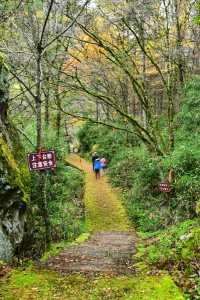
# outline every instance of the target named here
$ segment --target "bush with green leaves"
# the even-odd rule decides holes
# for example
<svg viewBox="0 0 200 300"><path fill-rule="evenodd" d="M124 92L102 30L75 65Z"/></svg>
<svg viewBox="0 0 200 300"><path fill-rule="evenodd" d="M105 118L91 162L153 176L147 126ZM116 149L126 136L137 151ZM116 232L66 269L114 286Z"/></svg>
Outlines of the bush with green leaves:
<svg viewBox="0 0 200 300"><path fill-rule="evenodd" d="M178 285L186 292L186 299L199 299L200 297L199 265L200 256L199 252L200 242L200 234L199 219L194 219L192 220L187 220L175 226L172 226L162 231L149 234L142 234L142 237L146 239L145 244L138 244L137 249L137 253L135 256L136 264L145 263L147 269L157 268L158 269L163 269L169 271Z"/></svg>
<svg viewBox="0 0 200 300"><path fill-rule="evenodd" d="M71 240L80 234L83 224L83 201L82 203L83 195L83 177L81 173L77 170L69 167L66 167L59 163L56 171L54 175L48 174L47 195L48 193L48 209L51 223L52 233L52 239L55 241L59 241L63 239L67 240Z"/></svg>
<svg viewBox="0 0 200 300"><path fill-rule="evenodd" d="M177 223L195 216L195 206L200 197L200 162L198 148L198 144L190 145L179 143L171 154L158 160L151 156L147 150L141 147L132 149L127 149L115 155L110 164L108 171L111 183L123 190L124 201L130 218L140 231L151 231L158 230ZM172 192L169 194L159 192L158 185L165 177L167 180L168 172L173 167L174 175L172 185Z"/></svg>
<svg viewBox="0 0 200 300"><path fill-rule="evenodd" d="M123 151L124 148L128 147L132 147L138 144L138 138L131 134L126 132L113 129L102 125L96 124L87 121L79 131L77 135L80 142L80 150L82 154L90 154L94 151L98 152L99 155L106 157L109 162L118 152Z"/></svg>
<svg viewBox="0 0 200 300"><path fill-rule="evenodd" d="M152 159L145 147L136 147L132 149L127 149L123 152L118 153L113 159L109 167L108 172L110 180L115 186L120 187L123 191L123 197L125 205L127 208L128 215L134 224L139 230L146 231L153 231L164 227L165 213L163 216L163 210L160 210L163 201L165 201L164 197L158 193L157 185L160 180L160 176L156 161Z"/></svg>

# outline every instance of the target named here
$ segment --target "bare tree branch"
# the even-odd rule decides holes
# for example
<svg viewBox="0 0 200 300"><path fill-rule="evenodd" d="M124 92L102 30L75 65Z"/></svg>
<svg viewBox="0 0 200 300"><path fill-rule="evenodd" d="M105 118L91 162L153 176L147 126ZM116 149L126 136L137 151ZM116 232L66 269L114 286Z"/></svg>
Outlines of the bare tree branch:
<svg viewBox="0 0 200 300"><path fill-rule="evenodd" d="M23 130L22 130L18 127L16 128L26 139L34 148L35 150L35 145L33 143Z"/></svg>
<svg viewBox="0 0 200 300"><path fill-rule="evenodd" d="M78 18L82 13L87 5L88 5L91 0L87 0L83 5L81 9L78 13L74 18L72 21L65 30L64 30L49 42L45 45L44 45L43 49L45 50L47 48L64 34L75 24Z"/></svg>
<svg viewBox="0 0 200 300"><path fill-rule="evenodd" d="M34 95L34 94L24 81L15 73L11 70L10 69L10 73L22 84L34 99L37 97Z"/></svg>
<svg viewBox="0 0 200 300"><path fill-rule="evenodd" d="M54 0L51 0L48 10L43 26L40 39L38 45L42 46L43 38L47 24L49 18L54 2Z"/></svg>

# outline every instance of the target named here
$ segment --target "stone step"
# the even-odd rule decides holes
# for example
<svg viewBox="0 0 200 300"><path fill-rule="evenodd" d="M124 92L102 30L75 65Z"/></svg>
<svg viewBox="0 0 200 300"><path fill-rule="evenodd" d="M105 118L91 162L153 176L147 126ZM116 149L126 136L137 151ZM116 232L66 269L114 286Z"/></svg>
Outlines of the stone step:
<svg viewBox="0 0 200 300"><path fill-rule="evenodd" d="M79 245L68 247L64 250L58 255L50 258L44 263L40 263L40 267L54 270L58 271L62 273L71 273L75 272L86 273L104 273L125 274L130 273L134 271L131 267L131 256L135 253L135 249L134 245L136 240L134 235L132 233L122 232L99 232L91 235L88 240Z"/></svg>

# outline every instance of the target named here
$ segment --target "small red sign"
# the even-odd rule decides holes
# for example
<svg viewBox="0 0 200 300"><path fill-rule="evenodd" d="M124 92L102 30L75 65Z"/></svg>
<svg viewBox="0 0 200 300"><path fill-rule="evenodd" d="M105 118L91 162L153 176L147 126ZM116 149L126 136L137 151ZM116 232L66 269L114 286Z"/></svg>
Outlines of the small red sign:
<svg viewBox="0 0 200 300"><path fill-rule="evenodd" d="M28 157L28 162L30 172L31 171L37 170L54 169L56 166L56 161L55 152L54 150L50 150L48 151L44 151L33 153L29 153L27 157Z"/></svg>
<svg viewBox="0 0 200 300"><path fill-rule="evenodd" d="M159 184L159 190L162 192L166 192L167 193L171 192L172 189L169 183L167 182L163 182Z"/></svg>

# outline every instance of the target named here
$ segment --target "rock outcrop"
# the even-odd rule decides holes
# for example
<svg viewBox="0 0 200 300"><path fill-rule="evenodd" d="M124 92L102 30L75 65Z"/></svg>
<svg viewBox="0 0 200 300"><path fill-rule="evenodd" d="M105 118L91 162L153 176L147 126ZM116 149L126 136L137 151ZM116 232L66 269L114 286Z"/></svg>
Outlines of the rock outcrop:
<svg viewBox="0 0 200 300"><path fill-rule="evenodd" d="M8 105L8 92L9 88L7 79L8 69L5 64L2 56L0 56L0 260L6 261L10 261L17 248L20 244L23 238L26 206L29 199L28 182L29 175L25 165L23 165L22 154L22 149L20 144L18 135L16 130L9 120L7 115Z"/></svg>

